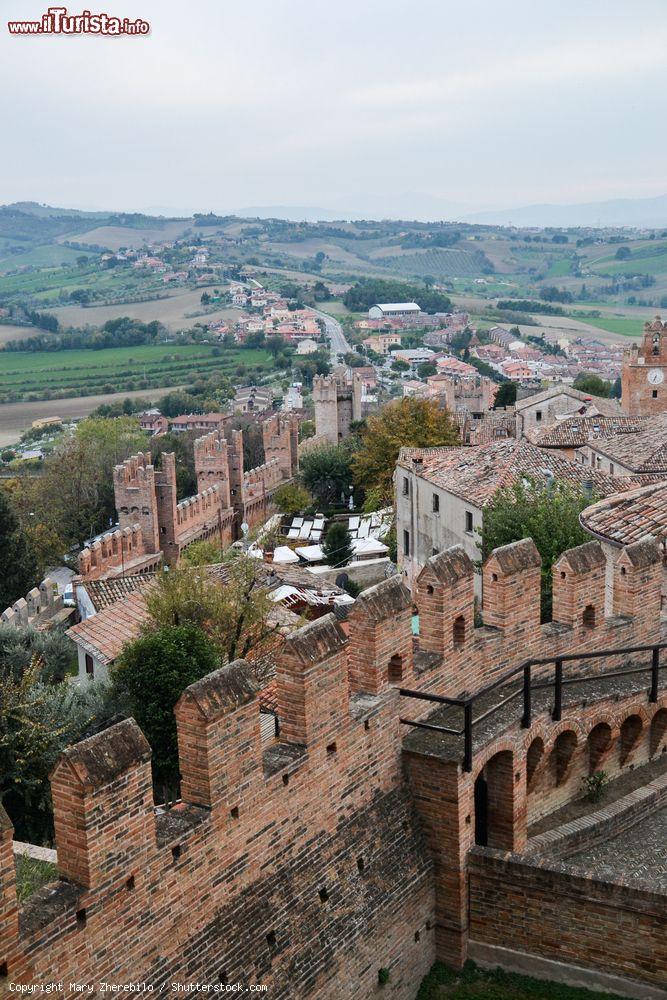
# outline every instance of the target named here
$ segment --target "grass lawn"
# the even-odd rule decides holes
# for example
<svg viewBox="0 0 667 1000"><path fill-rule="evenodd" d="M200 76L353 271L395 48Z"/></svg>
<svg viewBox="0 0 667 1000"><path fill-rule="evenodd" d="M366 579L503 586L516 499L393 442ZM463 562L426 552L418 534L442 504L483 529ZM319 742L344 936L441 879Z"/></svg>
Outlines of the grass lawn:
<svg viewBox="0 0 667 1000"><path fill-rule="evenodd" d="M55 864L21 855L15 855L17 894L19 903L24 901L37 890L48 883L58 878L58 870Z"/></svg>
<svg viewBox="0 0 667 1000"><path fill-rule="evenodd" d="M620 1000L618 995L591 991L511 973L499 969L486 971L479 968L469 961L460 974L437 962L421 985L416 1000Z"/></svg>
<svg viewBox="0 0 667 1000"><path fill-rule="evenodd" d="M639 337L643 334L644 320L640 319L617 317L604 317L594 318L573 316L572 318L584 324L614 333L629 337Z"/></svg>

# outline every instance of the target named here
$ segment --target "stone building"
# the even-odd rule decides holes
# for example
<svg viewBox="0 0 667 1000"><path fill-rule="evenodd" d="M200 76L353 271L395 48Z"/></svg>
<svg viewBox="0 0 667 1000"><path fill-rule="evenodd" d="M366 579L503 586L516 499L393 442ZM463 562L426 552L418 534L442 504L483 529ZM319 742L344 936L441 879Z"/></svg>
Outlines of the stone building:
<svg viewBox="0 0 667 1000"><path fill-rule="evenodd" d="M485 509L500 490L528 477L546 486L551 480L563 480L599 496L606 496L637 484L635 480L624 480L568 460L555 451L542 450L525 440L502 439L466 448L401 449L395 476L398 558L399 568L410 588L430 557L452 545L461 544L471 561L479 560L481 553L481 534ZM478 594L481 589L481 579L476 577Z"/></svg>
<svg viewBox="0 0 667 1000"><path fill-rule="evenodd" d="M239 659L186 688L175 707L181 781L179 802L168 810L154 806L150 745L130 718L64 751L51 774L59 878L18 903L11 823L0 806L0 975L10 983L144 983L156 992L178 984L262 984L275 999L362 1000L376 996L411 1000L435 958L459 970L468 958L508 968L528 967L547 978L573 977L577 983L629 996L658 997L667 975L667 939L664 922L667 886L653 829L666 796L667 688L655 661L664 643L660 617L661 554L654 543L642 540L620 550L615 561L611 615L605 615L605 557L596 541L563 553L553 569L554 621L540 626L540 558L530 538L492 552L483 569L482 626L475 626L473 564L459 546L428 559L411 594L396 575L359 595L345 628L330 614L289 634L280 651L274 685L279 732L263 743L258 688L250 665ZM570 824L557 811L581 795L582 781L600 770L637 783L634 791ZM615 847L632 825L630 848ZM412 634L415 603L419 621L419 639ZM603 846L611 857L610 868L599 862Z"/></svg>
<svg viewBox="0 0 667 1000"><path fill-rule="evenodd" d="M315 376L313 380L313 399L315 411L316 439L332 444L337 444L349 435L352 419L361 419L353 415L353 390L348 384L343 370L331 376Z"/></svg>
<svg viewBox="0 0 667 1000"><path fill-rule="evenodd" d="M641 344L634 344L625 352L621 376L623 408L628 414L646 416L659 414L667 410L667 324L663 324L659 316L651 323L646 323Z"/></svg>

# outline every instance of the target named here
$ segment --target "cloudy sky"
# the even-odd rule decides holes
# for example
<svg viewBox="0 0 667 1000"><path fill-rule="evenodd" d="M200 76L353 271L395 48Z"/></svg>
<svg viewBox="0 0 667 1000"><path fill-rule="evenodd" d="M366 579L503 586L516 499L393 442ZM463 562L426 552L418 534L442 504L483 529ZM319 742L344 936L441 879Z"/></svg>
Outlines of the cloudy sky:
<svg viewBox="0 0 667 1000"><path fill-rule="evenodd" d="M150 36L131 38L9 36L5 21L40 18L48 0L0 0L0 203L27 199L74 207L180 211L223 211L251 206L311 206L339 212L432 215L543 202L576 202L667 194L667 3L663 0L381 0L185 0L104 0L107 13L150 21ZM69 13L79 13L83 6L76 0Z"/></svg>

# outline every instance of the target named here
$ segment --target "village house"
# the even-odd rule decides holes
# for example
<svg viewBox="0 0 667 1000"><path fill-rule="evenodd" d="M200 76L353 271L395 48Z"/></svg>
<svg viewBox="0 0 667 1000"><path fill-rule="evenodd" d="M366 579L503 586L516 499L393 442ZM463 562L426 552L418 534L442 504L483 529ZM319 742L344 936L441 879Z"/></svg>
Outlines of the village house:
<svg viewBox="0 0 667 1000"><path fill-rule="evenodd" d="M410 587L430 557L450 546L461 544L472 561L480 558L480 536L485 508L501 489L528 478L545 485L554 480L562 480L592 494L607 496L625 488L623 480L569 461L554 451L544 451L525 440L503 439L469 448L401 449L395 475L397 534L399 568Z"/></svg>
<svg viewBox="0 0 667 1000"><path fill-rule="evenodd" d="M583 465L616 476L631 476L639 474L667 474L667 410L657 416L642 420L639 426L625 428L620 432L607 437L591 438L583 446L578 449L577 456Z"/></svg>
<svg viewBox="0 0 667 1000"><path fill-rule="evenodd" d="M381 333L364 339L362 343L367 349L371 350L380 355L386 355L390 353L392 346L401 345L401 338L400 334L392 332L393 333Z"/></svg>
<svg viewBox="0 0 667 1000"><path fill-rule="evenodd" d="M526 396L517 400L515 407L517 422L517 437L527 437L533 432L552 425L565 416L577 414L581 416L621 416L622 412L618 401L596 397L565 385L558 385Z"/></svg>

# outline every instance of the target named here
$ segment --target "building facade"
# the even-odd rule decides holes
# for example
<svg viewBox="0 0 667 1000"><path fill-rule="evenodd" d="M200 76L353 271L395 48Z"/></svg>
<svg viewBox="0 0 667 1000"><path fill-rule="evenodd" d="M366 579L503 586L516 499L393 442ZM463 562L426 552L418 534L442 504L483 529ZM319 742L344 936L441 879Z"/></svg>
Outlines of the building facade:
<svg viewBox="0 0 667 1000"><path fill-rule="evenodd" d="M625 412L631 415L649 416L667 411L667 324L663 324L659 316L653 322L646 324L641 344L633 344L625 354L621 376L622 394L622 405Z"/></svg>

